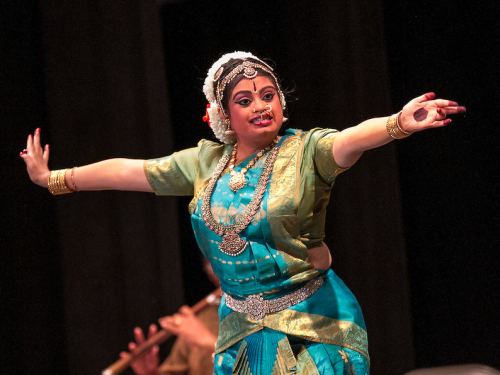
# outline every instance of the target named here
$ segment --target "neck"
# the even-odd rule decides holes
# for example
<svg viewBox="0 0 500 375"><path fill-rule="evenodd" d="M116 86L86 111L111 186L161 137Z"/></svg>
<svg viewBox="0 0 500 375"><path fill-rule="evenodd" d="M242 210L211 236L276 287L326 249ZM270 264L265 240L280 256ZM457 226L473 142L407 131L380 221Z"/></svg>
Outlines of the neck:
<svg viewBox="0 0 500 375"><path fill-rule="evenodd" d="M251 155L252 155L260 151L268 146L274 140L276 136L274 136L274 137L264 142L255 143L243 142L238 141L237 160L240 161L245 159Z"/></svg>

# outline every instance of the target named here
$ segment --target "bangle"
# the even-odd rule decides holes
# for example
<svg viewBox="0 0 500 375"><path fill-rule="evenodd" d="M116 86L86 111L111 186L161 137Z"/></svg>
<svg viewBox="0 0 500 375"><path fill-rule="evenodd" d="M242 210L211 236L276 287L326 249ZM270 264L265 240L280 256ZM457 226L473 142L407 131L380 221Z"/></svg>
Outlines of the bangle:
<svg viewBox="0 0 500 375"><path fill-rule="evenodd" d="M401 128L401 127L399 123L399 116L401 112L396 113L398 114L394 114L389 117L386 124L386 129L389 135L394 139L402 139L407 137L411 135L413 133L405 131Z"/></svg>
<svg viewBox="0 0 500 375"><path fill-rule="evenodd" d="M401 128L399 119L401 115L402 111L400 111L397 115L397 119L396 123L398 130L405 134L405 135L409 136L413 133L412 132L408 132L406 131Z"/></svg>
<svg viewBox="0 0 500 375"><path fill-rule="evenodd" d="M73 187L73 191L74 191L78 192L79 190L76 185L75 180L74 173L76 168L77 168L76 166L71 169L71 179Z"/></svg>
<svg viewBox="0 0 500 375"><path fill-rule="evenodd" d="M48 188L49 192L53 195L59 195L63 194L72 193L72 192L67 185L65 176L68 169L62 169L64 170L51 171L48 180Z"/></svg>

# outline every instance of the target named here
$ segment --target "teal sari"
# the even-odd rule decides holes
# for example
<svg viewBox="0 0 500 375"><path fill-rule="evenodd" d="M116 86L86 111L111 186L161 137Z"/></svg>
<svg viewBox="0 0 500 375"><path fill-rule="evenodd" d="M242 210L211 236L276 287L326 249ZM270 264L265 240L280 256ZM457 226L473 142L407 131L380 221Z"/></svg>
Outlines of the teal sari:
<svg viewBox="0 0 500 375"><path fill-rule="evenodd" d="M280 152L260 208L250 224L239 235L249 243L244 252L237 256L229 256L219 250L221 238L207 227L201 217L201 203L209 178L221 156L230 153L232 146L222 146L209 142L201 142L198 148L189 150L189 155L179 153L166 158L149 160L145 164L146 175L157 194L171 194L183 184L190 185L194 198L190 206L192 226L199 246L205 257L210 260L214 271L221 283L222 290L237 299L244 299L252 294L259 294L265 299L274 299L300 288L308 281L317 277L323 277L325 283L317 292L302 302L282 311L266 315L263 319L253 320L242 313L232 311L223 300L219 309L220 330L216 348L214 374L369 374L369 361L366 328L360 308L354 296L332 270L316 270L308 260L307 250L319 246L324 235L324 214L335 177L344 170L336 165L330 150L336 135L335 131L318 129L310 132L290 131L279 142ZM220 224L232 224L240 217L251 200L265 161L265 155L246 173L247 185L235 193L228 188L229 174L224 172L215 186L210 202L213 216ZM253 154L234 168L238 172L252 159Z"/></svg>

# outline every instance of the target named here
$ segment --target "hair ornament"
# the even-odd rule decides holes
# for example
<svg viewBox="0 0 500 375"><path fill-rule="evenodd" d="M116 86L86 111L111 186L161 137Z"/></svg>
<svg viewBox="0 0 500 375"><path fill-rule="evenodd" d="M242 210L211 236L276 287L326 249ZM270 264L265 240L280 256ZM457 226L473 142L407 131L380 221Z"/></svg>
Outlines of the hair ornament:
<svg viewBox="0 0 500 375"><path fill-rule="evenodd" d="M224 68L221 66L217 72L216 72L214 77L213 82L217 82L220 78L223 72Z"/></svg>
<svg viewBox="0 0 500 375"><path fill-rule="evenodd" d="M211 126L210 116L208 111L210 108L211 104L207 104L206 108L206 112L205 116L202 117L204 118L202 118L205 123L206 121L211 128L212 124Z"/></svg>
<svg viewBox="0 0 500 375"><path fill-rule="evenodd" d="M248 79L252 79L256 77L257 75L257 70L253 67L251 66L249 62L244 62L243 64L244 68L243 72L244 77Z"/></svg>

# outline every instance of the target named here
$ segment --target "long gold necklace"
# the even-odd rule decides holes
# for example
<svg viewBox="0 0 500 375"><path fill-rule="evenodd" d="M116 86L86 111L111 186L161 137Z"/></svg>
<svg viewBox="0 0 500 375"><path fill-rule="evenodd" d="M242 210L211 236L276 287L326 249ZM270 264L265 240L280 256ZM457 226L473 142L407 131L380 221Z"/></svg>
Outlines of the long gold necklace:
<svg viewBox="0 0 500 375"><path fill-rule="evenodd" d="M236 160L237 154L238 144L236 143L232 151L231 156L228 167L231 178L229 182L229 186L232 191L236 192L246 186L246 178L245 176L246 172L254 166L258 159L260 159L264 154L278 143L278 136L269 145L257 153L255 157L248 163L246 167L242 168L240 172L234 171Z"/></svg>
<svg viewBox="0 0 500 375"><path fill-rule="evenodd" d="M228 163L230 156L226 155L221 158L207 187L201 206L202 219L210 230L222 237L222 241L219 245L219 249L224 253L231 256L236 256L242 253L246 248L248 243L239 236L239 233L247 227L259 209L275 162L279 151L280 146L275 146L268 156L266 160L253 196L244 213L239 220L230 225L219 224L213 217L210 207L210 200L217 181Z"/></svg>

